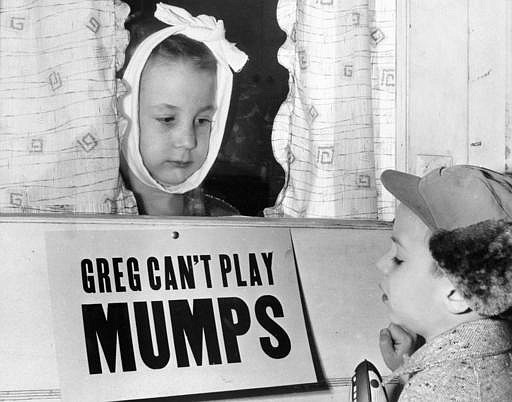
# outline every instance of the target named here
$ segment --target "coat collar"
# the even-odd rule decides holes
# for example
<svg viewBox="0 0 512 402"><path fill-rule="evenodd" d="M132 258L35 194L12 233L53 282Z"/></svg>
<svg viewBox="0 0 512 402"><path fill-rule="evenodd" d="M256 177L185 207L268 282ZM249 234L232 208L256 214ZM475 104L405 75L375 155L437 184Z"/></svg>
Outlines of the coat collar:
<svg viewBox="0 0 512 402"><path fill-rule="evenodd" d="M471 358L497 355L508 351L512 351L512 323L504 320L486 318L486 319L477 320L464 323L439 335L428 342L407 359L403 365L393 372L392 377L414 374L429 368L442 365L449 361L460 360L466 358Z"/></svg>

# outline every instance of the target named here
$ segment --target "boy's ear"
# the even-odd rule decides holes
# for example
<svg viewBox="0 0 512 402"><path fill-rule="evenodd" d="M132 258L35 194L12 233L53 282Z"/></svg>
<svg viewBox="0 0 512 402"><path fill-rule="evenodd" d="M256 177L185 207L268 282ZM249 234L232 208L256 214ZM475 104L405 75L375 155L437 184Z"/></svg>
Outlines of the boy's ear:
<svg viewBox="0 0 512 402"><path fill-rule="evenodd" d="M456 288L450 283L450 286L447 286L445 293L444 303L448 311L452 314L458 315L467 313L472 311L470 307L464 298Z"/></svg>

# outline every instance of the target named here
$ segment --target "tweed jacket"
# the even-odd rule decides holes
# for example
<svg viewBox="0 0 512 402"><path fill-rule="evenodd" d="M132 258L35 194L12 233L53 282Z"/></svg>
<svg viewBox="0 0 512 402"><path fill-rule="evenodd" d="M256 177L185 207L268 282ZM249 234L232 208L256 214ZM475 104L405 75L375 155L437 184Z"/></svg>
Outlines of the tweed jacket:
<svg viewBox="0 0 512 402"><path fill-rule="evenodd" d="M512 401L512 322L487 318L462 324L432 339L415 352L393 375L408 378L399 398L399 402L443 402L447 401L466 402L497 402Z"/></svg>

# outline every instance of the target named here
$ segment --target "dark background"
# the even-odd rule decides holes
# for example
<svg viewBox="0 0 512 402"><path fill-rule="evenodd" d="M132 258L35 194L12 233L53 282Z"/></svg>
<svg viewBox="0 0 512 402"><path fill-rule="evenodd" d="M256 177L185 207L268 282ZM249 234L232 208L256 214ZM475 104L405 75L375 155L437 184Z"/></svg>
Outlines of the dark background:
<svg viewBox="0 0 512 402"><path fill-rule="evenodd" d="M271 145L271 133L273 120L288 91L288 71L277 62L277 51L287 37L277 24L276 15L277 0L166 0L165 3L185 8L193 15L204 14L211 15L224 21L227 39L249 55L249 60L242 71L234 76L234 85L230 111L223 143L218 158L203 185L206 192L225 200L235 206L243 215L262 216L263 208L274 205L275 200L284 183L284 172L273 156ZM156 0L123 0L131 6L132 13L140 16L153 15L155 8Z"/></svg>

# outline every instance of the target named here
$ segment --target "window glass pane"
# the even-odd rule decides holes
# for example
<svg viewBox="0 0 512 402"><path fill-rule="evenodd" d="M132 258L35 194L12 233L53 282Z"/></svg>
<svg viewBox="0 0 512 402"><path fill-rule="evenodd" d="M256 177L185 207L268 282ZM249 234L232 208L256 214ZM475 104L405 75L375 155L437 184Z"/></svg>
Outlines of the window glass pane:
<svg viewBox="0 0 512 402"><path fill-rule="evenodd" d="M299 2L291 0L164 0L168 4L186 8L191 15L208 14L224 21L227 39L250 56L242 71L234 75L232 98L222 143L214 164L198 190L188 190L175 215L211 215L238 214L252 216L389 220L393 213L393 200L381 187L378 178L384 169L395 167L395 1L340 1ZM129 12L126 3L132 8L125 27L130 28L154 13L156 0L102 1L102 8L89 0L79 9L73 9L65 0L48 19L49 4L14 7L15 2L5 1L0 46L3 99L0 103L0 142L0 160L5 166L0 175L0 212L137 213L134 194L126 189L117 172L126 164L118 159L120 149L119 138L128 122L119 118L114 97L133 92L133 88L125 88L117 80L128 38L123 25ZM142 201L136 192L139 213L160 214ZM32 53L18 50L20 41L31 41ZM69 43L69 47L54 43L57 36ZM129 177L124 176L128 189L133 189ZM142 163L149 172L151 168L145 159ZM150 178L160 185L160 178Z"/></svg>

